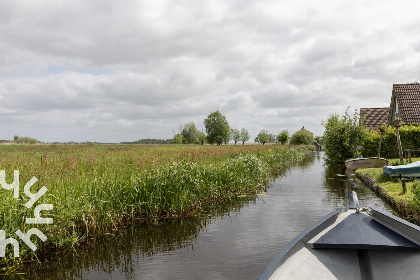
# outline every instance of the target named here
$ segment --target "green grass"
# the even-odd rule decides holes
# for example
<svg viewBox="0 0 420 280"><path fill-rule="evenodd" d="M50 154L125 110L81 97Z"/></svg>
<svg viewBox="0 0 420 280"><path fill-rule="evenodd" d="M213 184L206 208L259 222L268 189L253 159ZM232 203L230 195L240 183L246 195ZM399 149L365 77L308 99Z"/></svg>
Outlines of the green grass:
<svg viewBox="0 0 420 280"><path fill-rule="evenodd" d="M303 158L307 151L307 147L285 147L277 145L213 146L165 145L13 145L0 147L0 170L5 170L7 183L13 183L13 170L20 170L20 199L14 199L11 190L0 189L0 216L1 230L6 230L6 235L19 240L13 233L18 229L24 232L33 227L39 228L49 239L43 243L36 237L31 238L39 248L36 253L56 248L71 247L83 241L137 220L154 221L164 217L181 217L197 215L207 206L226 202L245 194L256 194L265 188L272 173ZM23 190L23 186L33 175L39 180L30 190L35 194L43 185L49 190L36 204L53 204L55 210L42 212L42 217L52 217L55 222L51 225L25 225L25 217L33 217L33 208L28 209L23 206L28 199ZM7 249L8 256L0 261L4 274L14 269L26 259L36 258L35 254L25 245L21 243L19 259L12 258L10 245Z"/></svg>
<svg viewBox="0 0 420 280"><path fill-rule="evenodd" d="M388 176L384 174L382 168L370 168L366 169L359 169L355 171L363 176L371 178L377 182L387 193L391 197L397 202L403 201L408 203L412 207L416 207L417 202L413 193L413 186L414 182L410 181L406 181L406 186L407 192L403 194L402 184L400 180L393 179ZM400 165L399 159L390 159L389 162L393 165ZM413 158L412 161L414 162L420 160L420 158ZM402 164L407 164L410 162L405 162Z"/></svg>

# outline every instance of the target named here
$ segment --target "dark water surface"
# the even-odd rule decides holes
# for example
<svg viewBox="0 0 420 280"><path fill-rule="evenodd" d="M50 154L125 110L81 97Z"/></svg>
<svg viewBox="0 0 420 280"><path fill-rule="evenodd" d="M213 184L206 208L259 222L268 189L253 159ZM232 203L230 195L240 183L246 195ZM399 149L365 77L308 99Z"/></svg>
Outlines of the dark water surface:
<svg viewBox="0 0 420 280"><path fill-rule="evenodd" d="M387 210L383 202L367 188L336 174L345 174L341 166L329 167L323 165L323 153L314 153L304 161L290 168L273 181L266 196L241 198L227 206L211 210L201 218L169 219L158 225L138 224L124 230L113 232L82 248L77 249L77 254L55 254L47 258L42 265L34 265L26 271L28 279L196 279L257 279L266 266L282 247L303 230L336 208L347 207L348 201L347 194L349 190L357 190L361 206L371 206Z"/></svg>

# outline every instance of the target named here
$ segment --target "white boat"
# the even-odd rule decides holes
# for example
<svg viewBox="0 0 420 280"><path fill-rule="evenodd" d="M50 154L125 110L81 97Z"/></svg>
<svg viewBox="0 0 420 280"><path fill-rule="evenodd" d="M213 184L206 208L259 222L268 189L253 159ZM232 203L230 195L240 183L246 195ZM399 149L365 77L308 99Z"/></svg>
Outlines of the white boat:
<svg viewBox="0 0 420 280"><path fill-rule="evenodd" d="M420 279L420 227L410 223L386 212L374 209L360 208L355 191L350 193L350 210L338 209L329 214L297 236L282 249L266 268L259 279L363 279Z"/></svg>
<svg viewBox="0 0 420 280"><path fill-rule="evenodd" d="M345 161L346 168L349 169L354 170L364 168L381 168L387 165L388 165L388 160L384 158L374 157L369 157L365 158L359 158L349 159Z"/></svg>

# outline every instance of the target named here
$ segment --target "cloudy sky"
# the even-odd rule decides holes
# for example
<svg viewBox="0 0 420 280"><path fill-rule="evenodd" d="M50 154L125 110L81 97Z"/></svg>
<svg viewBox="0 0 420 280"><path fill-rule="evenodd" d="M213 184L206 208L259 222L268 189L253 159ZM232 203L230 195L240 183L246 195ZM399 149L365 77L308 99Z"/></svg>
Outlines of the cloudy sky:
<svg viewBox="0 0 420 280"><path fill-rule="evenodd" d="M323 135L321 122L333 113L343 114L347 108L376 107L389 106L393 84L420 81L420 1L355 1L205 0L96 0L0 0L0 139L13 139L14 135L34 137L43 142L64 141L88 141L111 142L133 141L143 138L172 138L182 124L193 121L199 129L204 129L203 120L209 113L218 110L225 115L231 127L248 128L252 140L262 128L276 135L285 128L292 133L304 126L316 135Z"/></svg>

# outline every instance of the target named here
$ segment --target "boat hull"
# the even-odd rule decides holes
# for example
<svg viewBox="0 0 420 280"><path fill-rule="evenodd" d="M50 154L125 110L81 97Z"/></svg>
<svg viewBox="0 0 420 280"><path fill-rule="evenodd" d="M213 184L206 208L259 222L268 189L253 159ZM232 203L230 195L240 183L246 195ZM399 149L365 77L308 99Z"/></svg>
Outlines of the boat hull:
<svg viewBox="0 0 420 280"><path fill-rule="evenodd" d="M416 177L420 177L420 161L418 161L413 163L405 165L395 166L385 166L383 169L383 173L391 177L403 177L407 178Z"/></svg>
<svg viewBox="0 0 420 280"><path fill-rule="evenodd" d="M346 168L349 169L353 170L365 168L381 168L387 165L388 163L387 159L383 158L374 157L370 157L368 158L360 158L350 159L346 161L345 162Z"/></svg>
<svg viewBox="0 0 420 280"><path fill-rule="evenodd" d="M337 209L304 231L284 247L267 267L259 279L391 279L419 279L420 271L420 228L388 213L373 209L368 212L359 213L356 209L345 210Z"/></svg>

